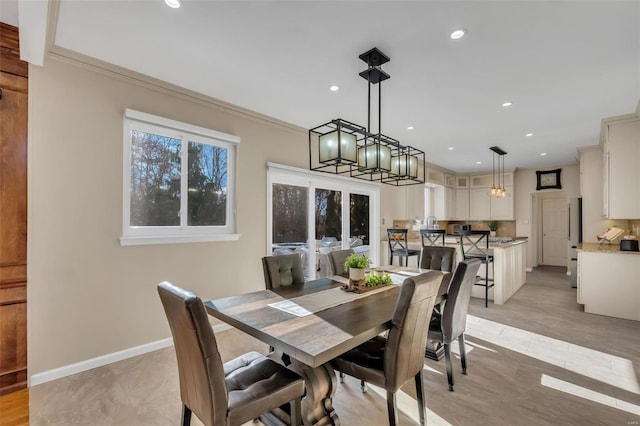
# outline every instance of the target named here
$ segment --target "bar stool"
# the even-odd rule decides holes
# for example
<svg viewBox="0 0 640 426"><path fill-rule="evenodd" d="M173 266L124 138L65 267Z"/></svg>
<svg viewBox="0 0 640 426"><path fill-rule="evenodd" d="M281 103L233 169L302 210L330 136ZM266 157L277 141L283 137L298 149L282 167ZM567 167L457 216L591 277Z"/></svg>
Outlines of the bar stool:
<svg viewBox="0 0 640 426"><path fill-rule="evenodd" d="M398 255L401 267L402 265L402 258L405 258L405 266L408 266L408 258L411 256L420 256L421 250L409 249L408 246L408 229L398 229L393 228L387 229L390 254L389 264L393 266L393 257Z"/></svg>
<svg viewBox="0 0 640 426"><path fill-rule="evenodd" d="M464 229L459 231L461 249L464 260L473 259L479 259L485 268L485 277L477 276L474 285L485 286L485 307L488 307L488 289L494 286L494 257L492 252L489 248L489 240L490 230L466 230ZM489 264L491 264L491 279L489 273Z"/></svg>
<svg viewBox="0 0 640 426"><path fill-rule="evenodd" d="M420 230L422 246L439 246L437 245L444 246L445 244L445 229L423 229Z"/></svg>

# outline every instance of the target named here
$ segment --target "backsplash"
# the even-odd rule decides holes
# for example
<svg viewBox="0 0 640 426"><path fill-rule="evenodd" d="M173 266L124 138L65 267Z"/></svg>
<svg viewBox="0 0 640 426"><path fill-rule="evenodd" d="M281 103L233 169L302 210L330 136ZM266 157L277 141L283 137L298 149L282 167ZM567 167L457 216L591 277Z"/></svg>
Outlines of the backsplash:
<svg viewBox="0 0 640 426"><path fill-rule="evenodd" d="M628 228L627 232L633 235L640 237L640 220L629 220L628 223Z"/></svg>

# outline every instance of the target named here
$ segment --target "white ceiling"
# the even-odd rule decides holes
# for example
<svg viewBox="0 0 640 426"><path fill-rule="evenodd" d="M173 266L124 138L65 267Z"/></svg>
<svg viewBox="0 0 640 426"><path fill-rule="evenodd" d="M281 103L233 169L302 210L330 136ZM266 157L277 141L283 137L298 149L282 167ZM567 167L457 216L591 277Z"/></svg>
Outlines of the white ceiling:
<svg viewBox="0 0 640 426"><path fill-rule="evenodd" d="M147 1L61 0L55 44L309 129L338 117L366 126L367 82L357 74L367 67L357 56L375 46L392 58L383 68L392 78L382 84L382 133L426 151L427 161L461 173L491 169L492 154L488 147L496 145L507 151L506 168L550 167L576 162L576 147L598 144L601 118L634 112L640 96L640 3L636 1L471 1L467 2L373 1L205 1L183 0L181 9L169 9L162 0ZM450 30L460 27L468 29L467 37L457 41L449 39ZM334 83L342 88L336 94L327 88ZM514 105L507 109L500 105L509 99Z"/></svg>

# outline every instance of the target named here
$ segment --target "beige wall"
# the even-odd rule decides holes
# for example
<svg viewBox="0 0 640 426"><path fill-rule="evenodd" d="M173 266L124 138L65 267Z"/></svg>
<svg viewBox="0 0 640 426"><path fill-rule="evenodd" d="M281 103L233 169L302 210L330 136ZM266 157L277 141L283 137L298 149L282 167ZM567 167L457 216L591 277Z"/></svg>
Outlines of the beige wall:
<svg viewBox="0 0 640 426"><path fill-rule="evenodd" d="M538 249L538 225L539 217L535 210L539 199L556 197L565 198L571 198L578 197L580 193L579 165L563 165L563 166L539 168L535 169L518 169L514 176L514 211L516 222L516 235L529 237L529 242L527 249L527 269L537 265L536 256ZM536 170L551 170L561 168L561 181L562 189L536 190L537 180Z"/></svg>
<svg viewBox="0 0 640 426"><path fill-rule="evenodd" d="M170 333L156 291L157 282L168 280L192 290L205 299L258 290L264 286L259 258L264 255L266 232L266 162L271 161L306 168L308 159L306 131L277 124L229 109L109 74L48 57L44 67L30 67L29 189L28 324L29 374L33 374L169 337ZM241 236L240 241L124 247L119 245L122 223L123 111L126 107L236 135L243 138L238 150L237 191L237 229Z"/></svg>

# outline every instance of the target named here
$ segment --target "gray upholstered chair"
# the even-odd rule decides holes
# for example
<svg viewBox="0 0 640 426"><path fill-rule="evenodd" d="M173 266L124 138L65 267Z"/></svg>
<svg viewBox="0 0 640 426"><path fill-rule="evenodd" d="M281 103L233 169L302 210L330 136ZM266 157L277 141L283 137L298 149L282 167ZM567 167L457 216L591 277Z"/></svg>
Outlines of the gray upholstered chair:
<svg viewBox="0 0 640 426"><path fill-rule="evenodd" d="M192 412L207 426L238 425L248 422L271 410L278 410L280 416L289 420L289 424L296 425L301 424L300 406L304 388L304 380L291 370L256 352L250 352L235 359L223 364L217 346L216 340L202 301L195 294L166 282L158 284L158 290L172 333L177 357L181 398L183 403L182 426L189 426ZM290 415L278 408L286 404L290 404Z"/></svg>
<svg viewBox="0 0 640 426"><path fill-rule="evenodd" d="M387 391L387 400L389 424L395 426L398 422L395 394L400 387L412 377L415 381L417 398L419 409L420 424L425 426L425 405L423 387L424 350L426 343L429 324L434 304L443 275L440 271L431 271L404 280L398 297L387 337L377 336L361 345L341 355L332 361L333 367L338 371L383 388Z"/></svg>
<svg viewBox="0 0 640 426"><path fill-rule="evenodd" d="M339 275L345 272L344 269L344 263L346 259L350 254L354 253L354 249L346 249L342 250L336 250L328 252L329 264L332 270L328 275Z"/></svg>
<svg viewBox="0 0 640 426"><path fill-rule="evenodd" d="M425 269L438 270L448 272L452 272L455 258L455 248L451 247L433 246L424 246L422 250L420 265L420 268Z"/></svg>
<svg viewBox="0 0 640 426"><path fill-rule="evenodd" d="M300 255L296 254L277 256L268 256L262 258L264 276L266 288L271 289L283 286L295 285L304 283L304 275L302 263Z"/></svg>
<svg viewBox="0 0 640 426"><path fill-rule="evenodd" d="M441 315L436 314L431 318L428 335L428 340L437 341L444 345L444 350L449 390L453 391L454 387L450 348L450 344L457 339L459 344L462 369L462 373L466 375L466 357L464 341L464 334L466 327L466 321L471 292L481 261L477 259L470 259L459 263L451 279Z"/></svg>

